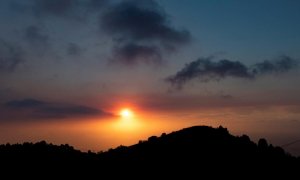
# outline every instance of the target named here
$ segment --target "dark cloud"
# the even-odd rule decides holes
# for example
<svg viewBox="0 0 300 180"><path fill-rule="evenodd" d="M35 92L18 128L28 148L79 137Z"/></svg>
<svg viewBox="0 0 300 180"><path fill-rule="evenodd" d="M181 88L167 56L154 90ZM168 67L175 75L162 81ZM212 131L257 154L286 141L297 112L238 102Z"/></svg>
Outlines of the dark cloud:
<svg viewBox="0 0 300 180"><path fill-rule="evenodd" d="M156 64L158 58L162 57L162 52L166 51L170 52L170 50L175 51L181 46L189 42L191 37L189 32L185 30L178 30L171 26L168 17L161 7L153 0L146 1L128 0L109 6L105 12L101 14L100 24L103 31L112 37L116 47L122 47L120 48L114 48L114 54L118 61L124 63L128 63L127 59L122 58L124 54L128 54L132 55L132 58L140 58L140 54L148 63L151 58ZM143 61L134 59L129 63ZM131 52L124 52L127 48ZM138 52L139 48L142 52Z"/></svg>
<svg viewBox="0 0 300 180"><path fill-rule="evenodd" d="M142 40L156 40L161 41L165 43L177 43L179 44L187 42L189 39L189 33L185 31L181 31L177 30L170 26L166 15L163 11L159 9L158 5L153 1L146 3L138 1L122 1L122 2L111 7L107 12L103 14L101 23L103 30L110 34L119 36L119 39Z"/></svg>
<svg viewBox="0 0 300 180"><path fill-rule="evenodd" d="M83 53L84 49L81 48L78 44L74 43L69 43L67 49L67 54L73 56L79 56Z"/></svg>
<svg viewBox="0 0 300 180"><path fill-rule="evenodd" d="M297 66L298 62L298 61L295 60L288 56L282 56L272 61L268 60L266 60L262 62L254 64L251 68L252 68L252 73L256 75L266 74L275 73L281 73L286 72L293 68Z"/></svg>
<svg viewBox="0 0 300 180"><path fill-rule="evenodd" d="M187 82L193 79L194 79L198 78L200 81L205 82L213 80L219 80L228 77L248 78L247 79L253 78L252 74L248 72L248 70L247 66L246 66L240 62L236 61L232 61L224 59L217 62L212 61L211 58L201 58L197 60L192 62L185 65L185 67L174 75L167 78L166 81L180 88Z"/></svg>
<svg viewBox="0 0 300 180"><path fill-rule="evenodd" d="M25 61L24 54L24 53L21 47L17 45L0 39L0 71L6 71L10 72L14 70L18 65L24 61Z"/></svg>
<svg viewBox="0 0 300 180"><path fill-rule="evenodd" d="M60 118L64 118L72 116L75 117L73 116L91 115L98 115L100 114L105 115L104 112L100 111L100 110L88 107L82 106L68 105L64 105L62 106L47 106L39 109L39 110L35 112L41 115L41 116L48 117Z"/></svg>
<svg viewBox="0 0 300 180"><path fill-rule="evenodd" d="M141 1L139 0L119 0L115 1L109 0L28 0L27 2L12 0L11 6L22 15L34 15L37 24L42 26L31 26L26 28L25 33L25 39L36 48L38 53L42 53L49 48L46 46L50 44L50 38L52 34L45 34L42 27L49 27L46 25L56 22L56 17L72 26L76 25L75 29L78 28L78 23L74 23L74 20L88 26L96 19L99 18L99 28L101 32L106 34L111 39L113 43L111 47L112 53L111 62L114 63L128 64L133 65L141 63L161 63L164 55L177 51L180 47L190 42L191 36L187 30L175 28L171 23L169 17L161 6L154 0ZM81 51L76 44L70 44L67 50L67 55L80 55Z"/></svg>
<svg viewBox="0 0 300 180"><path fill-rule="evenodd" d="M31 44L31 45L35 47L39 47L46 48L48 46L48 42L49 38L46 34L43 34L41 28L37 26L33 26L33 25L26 28L24 34L25 40Z"/></svg>
<svg viewBox="0 0 300 180"><path fill-rule="evenodd" d="M54 103L46 102L34 99L25 99L23 100L10 101L2 105L0 113L2 117L7 118L22 120L32 119L43 120L41 119L55 118L59 119L66 118L75 118L85 116L94 116L107 117L112 116L112 114L95 108L79 105L59 103Z"/></svg>
<svg viewBox="0 0 300 180"><path fill-rule="evenodd" d="M25 100L15 101L10 101L4 104L5 107L14 108L26 108L39 107L44 105L47 104L43 102L38 100L32 99L23 99Z"/></svg>
<svg viewBox="0 0 300 180"><path fill-rule="evenodd" d="M202 82L206 82L216 80L221 80L230 77L248 79L254 79L260 75L269 74L279 73L283 73L288 71L297 66L298 61L287 56L282 56L272 61L266 60L262 62L254 64L253 66L247 66L242 63L238 61L233 61L224 59L216 62L211 60L213 58L201 58L195 61L186 64L184 68L179 71L174 75L167 78L166 81L174 85L178 88L182 88L186 83L194 79L198 79Z"/></svg>

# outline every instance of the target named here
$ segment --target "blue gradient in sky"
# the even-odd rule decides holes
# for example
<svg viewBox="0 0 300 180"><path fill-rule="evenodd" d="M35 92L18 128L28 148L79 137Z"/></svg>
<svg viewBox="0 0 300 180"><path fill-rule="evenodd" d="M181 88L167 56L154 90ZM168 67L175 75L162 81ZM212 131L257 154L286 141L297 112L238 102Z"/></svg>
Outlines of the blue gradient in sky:
<svg viewBox="0 0 300 180"><path fill-rule="evenodd" d="M230 57L251 61L272 57L281 54L288 54L296 57L300 55L300 10L299 12L300 2L295 0L266 0L262 1L258 0L228 0L224 1L216 0L207 1L199 0L192 0L183 2L179 0L160 0L166 10L175 20L176 24L181 25L188 28L196 38L200 51L205 54L218 53L225 53Z"/></svg>

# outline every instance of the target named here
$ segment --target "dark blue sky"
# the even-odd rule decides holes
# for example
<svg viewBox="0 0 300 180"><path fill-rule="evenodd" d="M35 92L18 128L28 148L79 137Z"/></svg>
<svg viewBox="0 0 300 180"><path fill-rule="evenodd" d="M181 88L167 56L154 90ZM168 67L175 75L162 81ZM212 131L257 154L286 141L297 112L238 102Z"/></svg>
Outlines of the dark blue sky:
<svg viewBox="0 0 300 180"><path fill-rule="evenodd" d="M207 54L218 52L223 52L227 54L231 57L247 60L252 60L268 58L280 54L289 54L292 56L299 56L299 48L300 38L299 33L300 27L299 23L300 17L300 13L298 9L300 5L300 1L290 0L285 1L281 0L250 1L244 0L236 0L220 1L216 0L208 1L202 1L192 0L183 4L178 0L162 0L161 2L179 25L187 27L197 39L197 44L201 52Z"/></svg>

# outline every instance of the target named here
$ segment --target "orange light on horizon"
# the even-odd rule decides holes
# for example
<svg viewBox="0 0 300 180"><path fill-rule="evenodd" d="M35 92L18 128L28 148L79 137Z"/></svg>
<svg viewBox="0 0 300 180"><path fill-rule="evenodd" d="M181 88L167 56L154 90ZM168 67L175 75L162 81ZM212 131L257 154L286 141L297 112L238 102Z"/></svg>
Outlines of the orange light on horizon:
<svg viewBox="0 0 300 180"><path fill-rule="evenodd" d="M137 130L138 126L139 128L141 123L135 116L135 113L129 108L124 108L119 111L120 120L115 123L115 127L120 130L125 131L130 131Z"/></svg>

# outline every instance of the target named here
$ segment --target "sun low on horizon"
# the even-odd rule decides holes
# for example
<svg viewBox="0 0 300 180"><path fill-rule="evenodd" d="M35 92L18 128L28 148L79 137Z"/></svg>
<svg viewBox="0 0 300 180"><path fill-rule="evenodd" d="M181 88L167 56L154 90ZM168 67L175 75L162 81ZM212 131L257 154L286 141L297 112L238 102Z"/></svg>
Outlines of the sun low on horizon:
<svg viewBox="0 0 300 180"><path fill-rule="evenodd" d="M124 108L120 108L117 113L118 117L115 121L112 122L113 128L111 128L116 130L116 132L130 132L132 133L141 131L141 125L143 120L142 120L140 116L137 116L136 111L135 112L132 108L126 107L122 107Z"/></svg>
<svg viewBox="0 0 300 180"><path fill-rule="evenodd" d="M134 115L133 111L131 109L127 108L124 108L120 110L119 115L123 118L132 118Z"/></svg>

